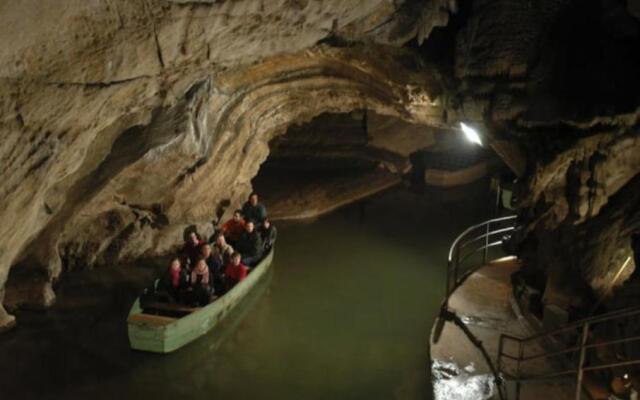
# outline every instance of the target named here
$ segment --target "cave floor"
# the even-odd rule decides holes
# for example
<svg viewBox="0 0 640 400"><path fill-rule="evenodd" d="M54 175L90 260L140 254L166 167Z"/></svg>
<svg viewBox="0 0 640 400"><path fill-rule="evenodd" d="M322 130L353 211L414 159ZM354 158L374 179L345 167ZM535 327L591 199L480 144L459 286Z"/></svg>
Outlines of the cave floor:
<svg viewBox="0 0 640 400"><path fill-rule="evenodd" d="M510 275L519 268L517 261L505 259L482 267L468 278L464 284L451 296L449 306L465 323L474 335L483 345L495 365L498 351L499 338L503 333L518 337L526 337L534 334L513 310L510 304L511 288ZM436 398L450 400L472 398L485 399L498 398L489 369L479 350L473 345L459 328L451 323L446 323L438 343L430 346ZM520 400L547 398L558 399L569 399L575 397L574 386L571 381L558 381L556 382L528 382L522 384ZM529 364L525 373L533 373L550 370L551 366L544 362ZM509 398L515 398L513 388L509 385ZM513 366L503 362L508 370L513 370Z"/></svg>

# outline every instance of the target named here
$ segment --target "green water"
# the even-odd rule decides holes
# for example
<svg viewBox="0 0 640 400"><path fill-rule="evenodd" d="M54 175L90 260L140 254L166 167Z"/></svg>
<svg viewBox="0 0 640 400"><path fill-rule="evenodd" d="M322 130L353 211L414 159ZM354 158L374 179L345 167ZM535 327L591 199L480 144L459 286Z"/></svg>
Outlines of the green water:
<svg viewBox="0 0 640 400"><path fill-rule="evenodd" d="M485 189L481 187L454 192L434 192L419 196L398 188L312 222L278 223L279 238L272 272L222 328L169 356L132 352L128 347L124 322L129 307L141 287L161 268L162 260L135 266L124 266L70 275L59 289L59 303L47 313L21 312L19 329L0 337L0 397L5 398L138 399L146 398L251 399L431 399L427 344L429 331L443 295L446 252L452 239L466 226L486 218L488 206Z"/></svg>

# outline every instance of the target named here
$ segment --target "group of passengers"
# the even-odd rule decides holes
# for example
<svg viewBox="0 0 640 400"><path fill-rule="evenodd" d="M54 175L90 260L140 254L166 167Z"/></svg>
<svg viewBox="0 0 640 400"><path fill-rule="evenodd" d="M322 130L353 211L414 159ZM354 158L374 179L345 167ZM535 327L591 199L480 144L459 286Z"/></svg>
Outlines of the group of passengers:
<svg viewBox="0 0 640 400"><path fill-rule="evenodd" d="M204 241L196 231L190 231L186 237L184 245L178 256L172 259L167 272L161 281L162 288L167 292L172 302L199 306L203 306L223 294L245 278L249 272L273 246L277 233L276 228L269 221L265 207L259 202L257 193L252 193L241 209L234 212L233 217L222 225L221 229L217 230L209 241Z"/></svg>

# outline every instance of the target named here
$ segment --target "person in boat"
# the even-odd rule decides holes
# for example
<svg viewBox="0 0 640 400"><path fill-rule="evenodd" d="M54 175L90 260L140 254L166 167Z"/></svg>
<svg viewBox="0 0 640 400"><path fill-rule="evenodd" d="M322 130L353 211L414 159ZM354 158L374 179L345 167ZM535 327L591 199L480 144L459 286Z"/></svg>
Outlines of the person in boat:
<svg viewBox="0 0 640 400"><path fill-rule="evenodd" d="M251 193L248 199L245 203L242 208L242 212L244 216L245 220L252 220L256 225L260 226L267 217L267 210L263 204L259 203L258 194L254 192L255 193Z"/></svg>
<svg viewBox="0 0 640 400"><path fill-rule="evenodd" d="M212 245L208 243L206 243L201 246L201 254L205 261L207 265L209 270L210 276L214 276L222 269L223 263L221 260L214 256Z"/></svg>
<svg viewBox="0 0 640 400"><path fill-rule="evenodd" d="M222 265L227 265L230 260L233 253L234 253L234 249L231 245L226 242L226 238L222 232L218 232L214 237L213 250L213 255L220 260Z"/></svg>
<svg viewBox="0 0 640 400"><path fill-rule="evenodd" d="M245 225L245 229L236 249L242 254L242 263L248 266L252 267L256 265L262 256L264 249L260 233L256 230L254 221L248 221Z"/></svg>
<svg viewBox="0 0 640 400"><path fill-rule="evenodd" d="M180 301L182 292L188 285L189 278L185 267L183 269L182 262L177 257L172 260L165 276L161 279L162 287L169 296L169 301L176 302L176 303Z"/></svg>
<svg viewBox="0 0 640 400"><path fill-rule="evenodd" d="M212 287L210 284L210 275L208 266L204 257L203 256L199 256L191 272L191 284L192 294L191 299L193 303L196 303L201 306L208 304L211 298L212 292Z"/></svg>
<svg viewBox="0 0 640 400"><path fill-rule="evenodd" d="M185 258L188 263L188 268L194 268L197 259L200 255L201 251L200 247L204 244L197 232L191 230L186 237L184 245L181 251L181 253Z"/></svg>
<svg viewBox="0 0 640 400"><path fill-rule="evenodd" d="M266 217L263 223L259 230L263 243L264 253L268 252L272 248L277 236L277 232L276 227L271 224L269 219Z"/></svg>
<svg viewBox="0 0 640 400"><path fill-rule="evenodd" d="M240 253L234 252L229 263L225 269L225 279L226 289L229 290L235 286L236 284L245 279L248 274L249 270L247 266L242 263L242 257Z"/></svg>
<svg viewBox="0 0 640 400"><path fill-rule="evenodd" d="M226 239L231 245L235 247L237 243L240 239L245 228L245 221L243 218L241 210L235 210L232 219L231 219L224 223L221 230Z"/></svg>
<svg viewBox="0 0 640 400"><path fill-rule="evenodd" d="M213 288L213 293L220 293L224 291L223 278L223 269L226 264L225 259L214 252L212 245L205 243L201 248L201 253L209 270L209 286Z"/></svg>

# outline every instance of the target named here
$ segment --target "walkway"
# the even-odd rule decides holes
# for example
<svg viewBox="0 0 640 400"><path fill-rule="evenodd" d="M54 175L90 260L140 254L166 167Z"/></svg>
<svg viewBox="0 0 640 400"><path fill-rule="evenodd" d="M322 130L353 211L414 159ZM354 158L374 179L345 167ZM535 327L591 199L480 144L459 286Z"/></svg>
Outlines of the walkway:
<svg viewBox="0 0 640 400"><path fill-rule="evenodd" d="M511 290L510 276L519 266L519 262L511 257L494 261L474 272L456 292L450 297L449 308L457 313L477 339L481 341L495 364L500 334L505 333L519 337L526 337L532 333L514 312L510 304ZM475 347L458 327L451 323L446 323L439 341L435 345L432 338L430 349L434 390L437 400L488 399L499 398L489 369L479 350ZM557 399L571 399L574 395L572 382L532 382L523 384L520 398L524 400ZM515 399L513 388L510 388L509 399ZM550 367L546 365L533 366L536 370Z"/></svg>

